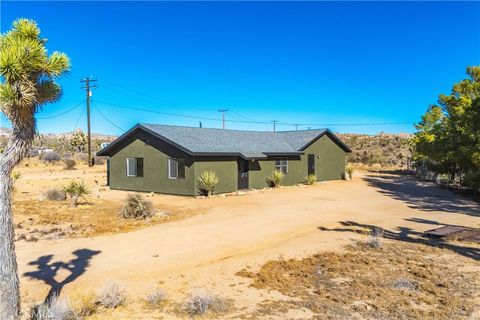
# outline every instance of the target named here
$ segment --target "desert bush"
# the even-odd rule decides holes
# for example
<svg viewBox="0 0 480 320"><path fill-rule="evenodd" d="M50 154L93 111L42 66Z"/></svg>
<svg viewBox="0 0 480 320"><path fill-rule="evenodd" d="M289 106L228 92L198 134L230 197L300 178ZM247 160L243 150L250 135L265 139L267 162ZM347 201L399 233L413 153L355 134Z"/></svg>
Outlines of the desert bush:
<svg viewBox="0 0 480 320"><path fill-rule="evenodd" d="M144 199L142 195L138 194L128 194L124 202L124 206L121 212L121 216L127 219L131 218L140 219L144 219L150 217L154 214L154 208L152 202Z"/></svg>
<svg viewBox="0 0 480 320"><path fill-rule="evenodd" d="M71 298L71 302L72 308L81 320L82 319L92 314L96 311L97 305L97 298L95 294L92 290L82 289L74 292Z"/></svg>
<svg viewBox="0 0 480 320"><path fill-rule="evenodd" d="M374 248L381 248L383 244L382 242L383 234L384 236L384 231L382 228L376 227L372 229L366 240L366 244L371 247Z"/></svg>
<svg viewBox="0 0 480 320"><path fill-rule="evenodd" d="M43 194L45 198L46 199L52 201L62 201L66 200L66 193L64 190L60 190L53 188L49 189L47 189Z"/></svg>
<svg viewBox="0 0 480 320"><path fill-rule="evenodd" d="M349 179L351 180L353 177L354 169L352 165L347 165L345 169L345 170L347 174Z"/></svg>
<svg viewBox="0 0 480 320"><path fill-rule="evenodd" d="M68 194L71 199L71 205L72 207L76 207L79 198L88 195L90 192L86 186L85 185L83 181L79 181L73 180L64 188L65 193Z"/></svg>
<svg viewBox="0 0 480 320"><path fill-rule="evenodd" d="M268 177L267 178L267 182L271 187L275 187L275 188L280 186L284 178L284 174L281 172L277 170L276 170L272 172L272 174Z"/></svg>
<svg viewBox="0 0 480 320"><path fill-rule="evenodd" d="M64 169L67 170L71 170L75 169L76 163L76 161L74 159L70 158L66 158L63 160L64 164Z"/></svg>
<svg viewBox="0 0 480 320"><path fill-rule="evenodd" d="M95 156L94 159L95 166L96 165L104 165L106 162L106 157Z"/></svg>
<svg viewBox="0 0 480 320"><path fill-rule="evenodd" d="M59 161L61 158L60 154L57 153L53 151L51 152L45 153L40 155L40 159L48 163L53 163Z"/></svg>
<svg viewBox="0 0 480 320"><path fill-rule="evenodd" d="M309 175L304 179L306 180L306 184L311 185L313 185L317 180L317 179L316 175L311 174L313 175Z"/></svg>
<svg viewBox="0 0 480 320"><path fill-rule="evenodd" d="M124 305L126 301L126 292L124 286L113 280L109 280L100 291L97 298L97 303L102 306L108 308L115 308L121 305Z"/></svg>
<svg viewBox="0 0 480 320"><path fill-rule="evenodd" d="M403 278L399 278L393 283L393 287L396 289L401 290L415 291L417 288L417 286L411 281L407 279Z"/></svg>
<svg viewBox="0 0 480 320"><path fill-rule="evenodd" d="M76 159L84 163L88 164L88 154L86 153L80 152L75 154Z"/></svg>
<svg viewBox="0 0 480 320"><path fill-rule="evenodd" d="M204 315L210 310L215 312L219 312L227 310L227 303L222 299L218 297L208 293L199 293L197 294L191 295L188 299L185 304L185 309L191 316L198 315Z"/></svg>
<svg viewBox="0 0 480 320"><path fill-rule="evenodd" d="M203 195L211 196L213 194L216 187L219 181L219 179L214 171L210 170L206 171L204 171L198 179L197 181L198 183L198 187L200 191Z"/></svg>
<svg viewBox="0 0 480 320"><path fill-rule="evenodd" d="M47 301L41 304L33 307L30 313L30 320L75 320L79 318L71 308L68 300L64 299L57 296L54 296Z"/></svg>
<svg viewBox="0 0 480 320"><path fill-rule="evenodd" d="M166 298L166 295L164 291L158 288L156 288L149 292L148 292L144 300L145 300L146 303L152 306L158 305L164 302Z"/></svg>

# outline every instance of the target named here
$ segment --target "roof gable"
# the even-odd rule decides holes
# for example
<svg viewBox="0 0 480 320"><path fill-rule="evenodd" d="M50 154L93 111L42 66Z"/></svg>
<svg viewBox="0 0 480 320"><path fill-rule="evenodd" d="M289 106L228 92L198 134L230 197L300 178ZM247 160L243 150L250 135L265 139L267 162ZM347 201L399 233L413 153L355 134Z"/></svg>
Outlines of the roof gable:
<svg viewBox="0 0 480 320"><path fill-rule="evenodd" d="M142 130L170 144L191 155L234 155L242 157L246 159L254 159L265 158L269 155L298 155L303 154L303 149L327 132L337 137L327 129L321 130L295 131L287 132L267 132L218 129L150 124L138 124L135 126L105 148L96 153L101 156L111 154L116 144L138 130ZM351 150L337 138L336 144L340 142L339 146L347 152Z"/></svg>

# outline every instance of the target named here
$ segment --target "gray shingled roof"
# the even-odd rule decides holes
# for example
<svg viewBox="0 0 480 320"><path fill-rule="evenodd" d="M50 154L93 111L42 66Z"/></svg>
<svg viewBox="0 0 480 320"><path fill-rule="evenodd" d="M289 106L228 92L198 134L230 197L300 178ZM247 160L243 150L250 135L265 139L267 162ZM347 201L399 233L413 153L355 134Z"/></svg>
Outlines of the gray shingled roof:
<svg viewBox="0 0 480 320"><path fill-rule="evenodd" d="M131 131L137 128L141 128L163 140L173 144L188 153L196 155L213 154L235 154L243 157L247 159L256 158L266 158L268 154L272 155L276 154L280 155L301 154L303 148L320 135L326 133L328 129L303 131L273 132L249 131L192 127L150 124L139 124L124 135L128 135ZM109 150L114 146L116 141L97 153L100 155L109 155ZM122 136L116 140L122 140Z"/></svg>
<svg viewBox="0 0 480 320"><path fill-rule="evenodd" d="M316 129L314 130L287 131L279 132L283 137L283 139L289 143L295 150L300 150L307 145L313 141L314 139L327 131L327 129Z"/></svg>

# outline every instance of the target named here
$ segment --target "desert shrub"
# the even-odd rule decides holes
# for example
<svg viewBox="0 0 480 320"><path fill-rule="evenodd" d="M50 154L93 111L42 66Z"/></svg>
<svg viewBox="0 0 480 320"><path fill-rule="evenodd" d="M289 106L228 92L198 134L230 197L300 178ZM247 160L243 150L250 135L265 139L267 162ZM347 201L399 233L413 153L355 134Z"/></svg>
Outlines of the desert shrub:
<svg viewBox="0 0 480 320"><path fill-rule="evenodd" d="M74 159L70 158L66 158L63 160L64 164L64 169L67 170L71 170L75 169L76 163L76 161Z"/></svg>
<svg viewBox="0 0 480 320"><path fill-rule="evenodd" d="M411 281L407 279L403 278L399 278L393 283L393 287L396 289L400 290L415 291L417 288L417 286Z"/></svg>
<svg viewBox="0 0 480 320"><path fill-rule="evenodd" d="M152 306L158 305L164 302L166 298L166 295L164 291L158 288L156 288L149 292L148 292L144 300L145 300L146 303Z"/></svg>
<svg viewBox="0 0 480 320"><path fill-rule="evenodd" d="M45 153L40 155L40 159L48 163L53 163L59 161L61 158L60 154L57 153L53 151L51 152Z"/></svg>
<svg viewBox="0 0 480 320"><path fill-rule="evenodd" d="M73 293L71 300L72 308L77 315L82 319L94 313L97 307L97 298L95 294L92 290L81 289Z"/></svg>
<svg viewBox="0 0 480 320"><path fill-rule="evenodd" d="M106 162L106 157L102 157L96 156L95 155L94 160L95 165L104 165Z"/></svg>
<svg viewBox="0 0 480 320"><path fill-rule="evenodd" d="M349 179L351 180L353 177L354 169L352 165L347 165L345 169L345 170L347 174Z"/></svg>
<svg viewBox="0 0 480 320"><path fill-rule="evenodd" d="M64 187L64 190L66 194L68 194L71 199L71 203L72 207L76 207L79 198L89 194L90 192L86 186L85 185L83 181L80 181L72 180L68 185Z"/></svg>
<svg viewBox="0 0 480 320"><path fill-rule="evenodd" d="M65 299L54 296L47 301L41 304L33 307L30 313L30 320L75 320L79 318L71 308L69 302Z"/></svg>
<svg viewBox="0 0 480 320"><path fill-rule="evenodd" d="M66 193L64 190L60 190L53 188L49 189L47 189L43 194L45 198L46 199L52 201L62 201L66 200Z"/></svg>
<svg viewBox="0 0 480 320"><path fill-rule="evenodd" d="M275 188L280 186L284 178L284 174L281 172L277 170L276 170L272 172L272 174L268 177L267 178L267 182L271 187L275 187Z"/></svg>
<svg viewBox="0 0 480 320"><path fill-rule="evenodd" d="M112 280L109 280L100 291L97 298L97 303L102 306L108 308L115 308L126 303L126 292L124 286Z"/></svg>
<svg viewBox="0 0 480 320"><path fill-rule="evenodd" d="M191 316L198 315L204 315L210 310L215 312L219 312L227 310L227 303L222 299L216 296L212 295L208 293L199 293L197 294L191 295L188 299L185 304L185 309Z"/></svg>
<svg viewBox="0 0 480 320"><path fill-rule="evenodd" d="M374 248L381 248L383 244L382 241L383 236L384 234L384 230L381 228L376 227L372 229L366 240L366 244L371 247Z"/></svg>
<svg viewBox="0 0 480 320"><path fill-rule="evenodd" d="M154 208L152 202L144 199L142 195L138 194L128 194L124 202L124 206L121 212L121 216L127 219L131 218L138 219L144 219L150 217L154 214Z"/></svg>
<svg viewBox="0 0 480 320"><path fill-rule="evenodd" d="M199 191L204 195L210 196L213 194L216 187L219 181L219 179L214 171L210 170L207 171L204 171L198 179L198 181L197 179Z"/></svg>
<svg viewBox="0 0 480 320"><path fill-rule="evenodd" d="M306 184L311 185L313 185L317 180L317 179L316 175L311 174L313 175L309 175L304 179L306 180Z"/></svg>

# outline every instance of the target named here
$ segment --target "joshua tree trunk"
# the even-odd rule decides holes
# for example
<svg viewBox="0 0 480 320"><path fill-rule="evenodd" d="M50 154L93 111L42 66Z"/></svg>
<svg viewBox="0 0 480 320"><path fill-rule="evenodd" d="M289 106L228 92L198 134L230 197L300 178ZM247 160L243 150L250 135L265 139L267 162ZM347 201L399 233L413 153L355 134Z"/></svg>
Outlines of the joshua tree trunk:
<svg viewBox="0 0 480 320"><path fill-rule="evenodd" d="M25 157L33 141L35 134L35 124L33 116L30 125L21 127L14 126L12 136L9 141L6 150L0 157L0 319L13 320L20 318L20 302L19 281L17 271L17 266L14 243L13 217L12 212L11 198L12 184L11 174L14 167L17 163Z"/></svg>

